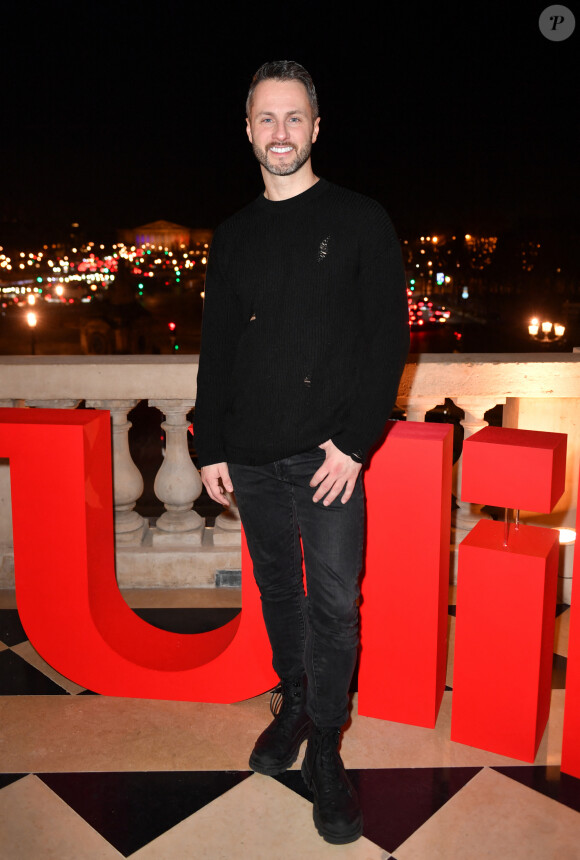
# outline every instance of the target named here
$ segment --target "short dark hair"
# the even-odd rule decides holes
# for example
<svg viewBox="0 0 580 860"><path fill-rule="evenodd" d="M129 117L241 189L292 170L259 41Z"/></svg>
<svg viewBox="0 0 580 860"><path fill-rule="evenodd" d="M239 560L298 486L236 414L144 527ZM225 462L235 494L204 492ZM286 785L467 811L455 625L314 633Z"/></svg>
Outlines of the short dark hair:
<svg viewBox="0 0 580 860"><path fill-rule="evenodd" d="M319 116L318 99L312 78L308 71L301 65L294 61L283 60L266 62L257 70L252 79L249 89L246 102L246 115L249 116L254 93L257 86L261 81L272 79L279 81L289 81L296 80L303 84L306 90L314 120Z"/></svg>

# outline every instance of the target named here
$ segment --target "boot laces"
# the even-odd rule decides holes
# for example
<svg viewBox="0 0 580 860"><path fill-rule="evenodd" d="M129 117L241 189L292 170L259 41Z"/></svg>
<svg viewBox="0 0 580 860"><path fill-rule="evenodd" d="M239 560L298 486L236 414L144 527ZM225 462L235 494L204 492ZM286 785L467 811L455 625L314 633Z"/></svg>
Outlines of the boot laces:
<svg viewBox="0 0 580 860"><path fill-rule="evenodd" d="M273 716L276 717L284 712L290 705L292 697L299 697L302 693L302 679L299 679L286 682L282 681L272 690L270 702L270 709Z"/></svg>
<svg viewBox="0 0 580 860"><path fill-rule="evenodd" d="M279 714L282 708L283 704L284 695L283 694L283 686L281 682L272 690L270 702L270 709L271 713L275 718Z"/></svg>
<svg viewBox="0 0 580 860"><path fill-rule="evenodd" d="M325 794L335 794L337 790L351 794L348 788L344 783L342 777L342 772L344 769L338 750L338 746L340 737L340 729L325 732L320 735L318 744L317 753L320 765L318 771L321 778L320 790Z"/></svg>

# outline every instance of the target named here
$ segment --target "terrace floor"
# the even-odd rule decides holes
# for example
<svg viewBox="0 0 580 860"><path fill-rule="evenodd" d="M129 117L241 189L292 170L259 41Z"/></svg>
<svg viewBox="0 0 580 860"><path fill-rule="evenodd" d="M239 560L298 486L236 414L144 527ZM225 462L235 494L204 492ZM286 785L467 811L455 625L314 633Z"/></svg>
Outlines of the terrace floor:
<svg viewBox="0 0 580 860"><path fill-rule="evenodd" d="M365 819L364 837L349 846L330 846L317 835L312 822L311 800L298 771L303 754L289 772L275 779L251 773L247 763L254 740L270 719L268 694L232 706L105 697L78 687L52 671L32 649L20 624L13 592L0 592L0 856L9 860L108 860L125 857L155 860L247 857L256 860L355 858L362 860L467 860L471 858L580 859L580 780L559 773L569 608L558 606L550 720L533 766L450 741L455 590L450 593L448 685L435 730L358 716L356 691L353 695L352 720L342 742L342 756L359 790ZM125 591L129 604L152 622L172 630L196 632L226 622L240 604L239 590ZM514 672L506 653L505 673Z"/></svg>

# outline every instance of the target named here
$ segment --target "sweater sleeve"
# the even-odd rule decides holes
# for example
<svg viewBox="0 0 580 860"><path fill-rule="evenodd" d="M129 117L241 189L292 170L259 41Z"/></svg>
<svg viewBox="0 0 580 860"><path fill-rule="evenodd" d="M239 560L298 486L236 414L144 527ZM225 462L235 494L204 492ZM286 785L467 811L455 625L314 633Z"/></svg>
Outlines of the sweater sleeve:
<svg viewBox="0 0 580 860"><path fill-rule="evenodd" d="M361 350L358 377L346 421L340 431L331 438L334 444L343 452L362 462L366 460L370 449L380 436L395 404L400 379L408 352L410 343L405 275L400 245L389 217L381 206L362 241L358 298L360 302L360 338Z"/></svg>
<svg viewBox="0 0 580 860"><path fill-rule="evenodd" d="M196 404L194 418L194 439L200 467L225 461L226 457L223 434L225 414L228 407L232 371L238 343L243 327L241 308L237 297L223 272L222 242L218 230L211 246L206 274L200 355L197 382Z"/></svg>

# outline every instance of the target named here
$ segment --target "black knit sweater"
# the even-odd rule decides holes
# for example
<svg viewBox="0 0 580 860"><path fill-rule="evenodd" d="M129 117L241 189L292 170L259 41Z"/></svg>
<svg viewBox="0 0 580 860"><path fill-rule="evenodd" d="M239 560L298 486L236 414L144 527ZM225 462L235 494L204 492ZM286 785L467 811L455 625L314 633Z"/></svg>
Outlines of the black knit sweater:
<svg viewBox="0 0 580 860"><path fill-rule="evenodd" d="M257 466L309 450L330 438L340 450L363 462L392 411L409 344L407 299L400 246L389 217L379 203L321 179L303 193L282 201L268 201L263 195L220 225L213 238L207 272L194 430L200 466L223 461Z"/></svg>

